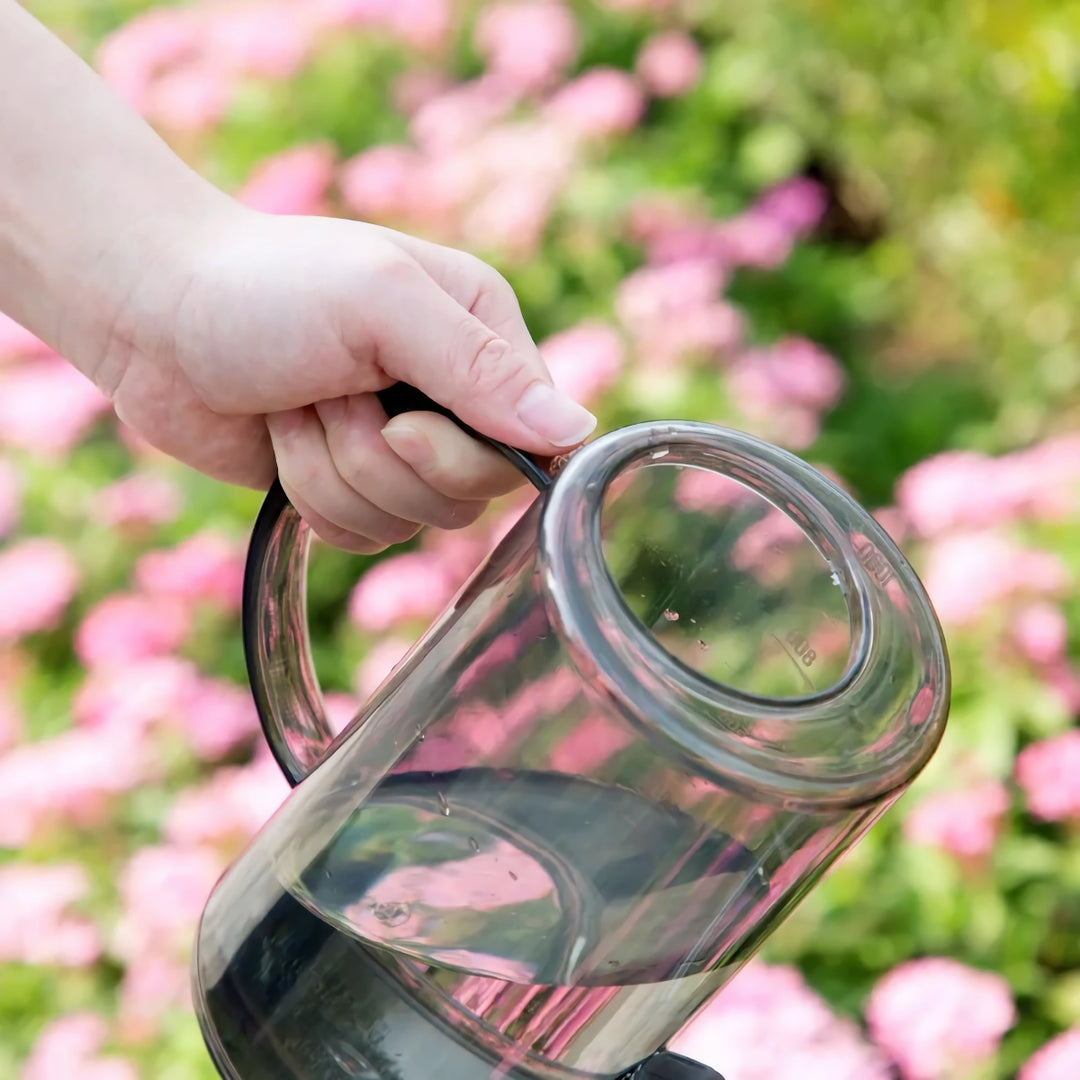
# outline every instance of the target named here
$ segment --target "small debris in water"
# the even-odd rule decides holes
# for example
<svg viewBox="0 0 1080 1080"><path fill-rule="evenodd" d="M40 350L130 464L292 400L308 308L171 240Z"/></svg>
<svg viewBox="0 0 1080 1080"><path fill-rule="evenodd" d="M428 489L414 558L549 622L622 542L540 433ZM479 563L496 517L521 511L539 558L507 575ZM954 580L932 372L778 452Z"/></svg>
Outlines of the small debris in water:
<svg viewBox="0 0 1080 1080"><path fill-rule="evenodd" d="M680 617L678 612L673 611L669 609L665 609L663 616L667 621L672 622L678 621Z"/></svg>
<svg viewBox="0 0 1080 1080"><path fill-rule="evenodd" d="M707 651L709 647L707 643L703 639L698 639L697 643L700 650L703 651Z"/></svg>
<svg viewBox="0 0 1080 1080"><path fill-rule="evenodd" d="M665 448L652 452L651 457L652 460L659 460L669 455L670 450Z"/></svg>
<svg viewBox="0 0 1080 1080"><path fill-rule="evenodd" d="M440 791L437 796L440 813L444 816L449 817L450 815L450 807L446 795Z"/></svg>
<svg viewBox="0 0 1080 1080"><path fill-rule="evenodd" d="M518 875L512 871L508 871L510 878L515 881L519 880Z"/></svg>
<svg viewBox="0 0 1080 1080"><path fill-rule="evenodd" d="M480 846L477 840L473 837L469 837L469 845L472 851L477 855L480 851Z"/></svg>

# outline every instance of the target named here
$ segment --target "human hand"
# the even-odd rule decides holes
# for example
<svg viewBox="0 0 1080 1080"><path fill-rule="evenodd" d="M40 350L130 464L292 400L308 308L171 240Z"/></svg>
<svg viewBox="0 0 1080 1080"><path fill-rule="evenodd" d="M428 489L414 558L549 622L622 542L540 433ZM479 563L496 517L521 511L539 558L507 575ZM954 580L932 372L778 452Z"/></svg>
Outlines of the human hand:
<svg viewBox="0 0 1080 1080"><path fill-rule="evenodd" d="M143 267L94 358L79 364L111 395L119 417L156 447L211 476L264 489L277 474L292 503L324 541L366 554L411 537L425 524L451 528L471 523L489 500L518 486L522 478L505 460L436 413L408 413L389 422L374 392L398 381L410 382L484 435L539 455L552 456L580 443L596 425L591 413L554 390L509 286L493 269L472 256L372 225L335 219L272 217L229 204L218 204L202 223L154 246L161 273Z"/></svg>

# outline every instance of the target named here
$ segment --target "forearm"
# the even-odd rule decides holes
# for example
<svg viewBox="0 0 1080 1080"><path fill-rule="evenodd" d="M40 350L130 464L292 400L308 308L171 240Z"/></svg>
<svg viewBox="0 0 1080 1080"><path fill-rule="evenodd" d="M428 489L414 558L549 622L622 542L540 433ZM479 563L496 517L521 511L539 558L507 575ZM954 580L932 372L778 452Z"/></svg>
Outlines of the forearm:
<svg viewBox="0 0 1080 1080"><path fill-rule="evenodd" d="M81 59L39 24L13 0L0 0L0 308L103 383L110 382L109 372L95 370L132 290L141 286L167 258L171 243L224 197L177 158L149 126L133 113Z"/></svg>

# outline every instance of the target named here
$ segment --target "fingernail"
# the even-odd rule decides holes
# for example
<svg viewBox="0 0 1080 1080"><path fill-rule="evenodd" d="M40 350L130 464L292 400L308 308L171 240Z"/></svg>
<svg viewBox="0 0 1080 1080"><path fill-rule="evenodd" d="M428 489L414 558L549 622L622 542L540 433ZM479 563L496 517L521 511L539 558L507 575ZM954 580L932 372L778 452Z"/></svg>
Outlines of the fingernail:
<svg viewBox="0 0 1080 1080"><path fill-rule="evenodd" d="M395 420L382 429L382 435L395 454L415 469L424 469L430 466L434 458L434 451L430 442L424 434L411 424Z"/></svg>
<svg viewBox="0 0 1080 1080"><path fill-rule="evenodd" d="M536 434L558 447L572 447L583 441L596 428L597 420L588 410L560 391L545 383L537 381L531 384L518 401L517 412L519 419Z"/></svg>

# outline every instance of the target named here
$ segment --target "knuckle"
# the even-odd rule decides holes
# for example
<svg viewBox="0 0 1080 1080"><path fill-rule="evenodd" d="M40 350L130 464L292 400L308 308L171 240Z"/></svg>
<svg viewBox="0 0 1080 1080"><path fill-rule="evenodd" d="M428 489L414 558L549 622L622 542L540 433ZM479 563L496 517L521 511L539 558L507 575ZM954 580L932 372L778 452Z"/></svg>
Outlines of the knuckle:
<svg viewBox="0 0 1080 1080"><path fill-rule="evenodd" d="M469 327L465 334L466 339L461 350L462 364L462 377L466 391L479 397L495 396L517 379L519 373L514 366L506 363L510 348L509 344L480 324Z"/></svg>

